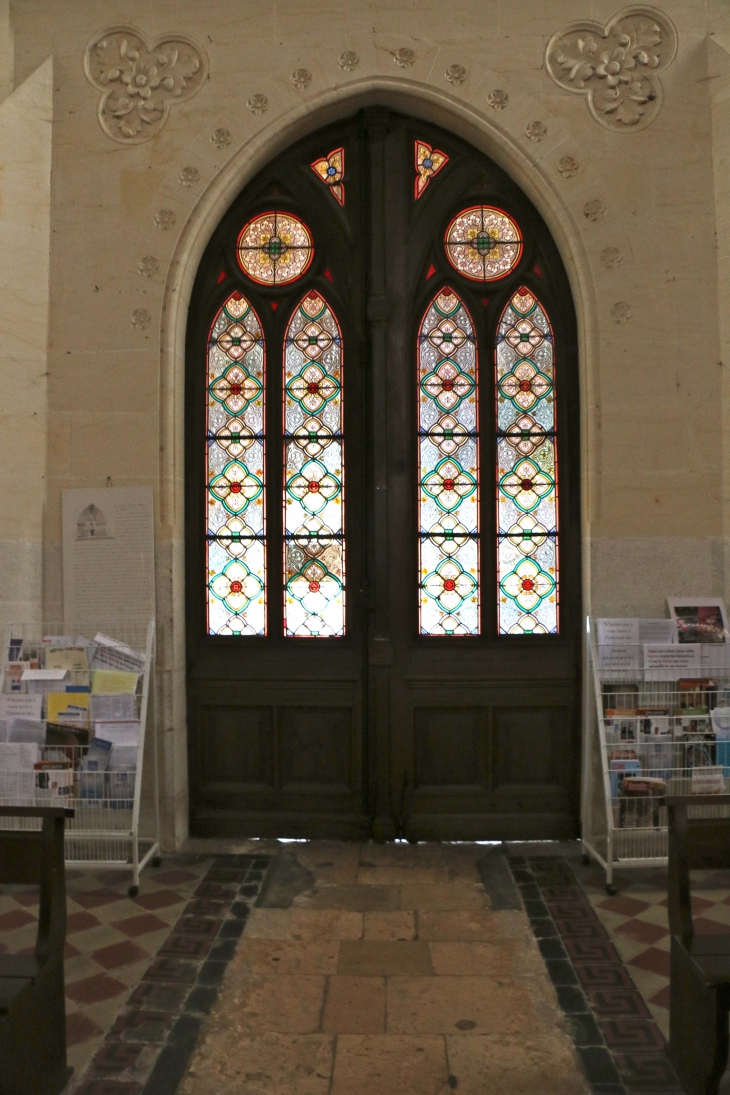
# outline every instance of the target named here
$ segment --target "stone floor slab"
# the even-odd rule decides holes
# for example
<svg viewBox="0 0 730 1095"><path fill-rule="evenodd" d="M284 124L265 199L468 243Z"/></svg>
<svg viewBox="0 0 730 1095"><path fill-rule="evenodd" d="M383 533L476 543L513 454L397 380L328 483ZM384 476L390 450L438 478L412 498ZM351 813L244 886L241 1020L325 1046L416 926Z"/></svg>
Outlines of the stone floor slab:
<svg viewBox="0 0 730 1095"><path fill-rule="evenodd" d="M322 1032L330 1034L383 1034L385 1029L386 991L384 977L336 976L329 979L326 1003L322 1020Z"/></svg>
<svg viewBox="0 0 730 1095"><path fill-rule="evenodd" d="M532 1028L536 1021L535 1009L528 986L515 980L468 976L443 976L439 977L392 977L388 979L387 996L387 1031L394 1034L449 1034L458 1032L479 1034L524 1032Z"/></svg>
<svg viewBox="0 0 730 1095"><path fill-rule="evenodd" d="M341 1035L337 1040L331 1095L435 1095L448 1092L448 1067L444 1040L440 1037L367 1036Z"/></svg>
<svg viewBox="0 0 730 1095"><path fill-rule="evenodd" d="M428 943L418 941L410 942L379 940L381 941L343 941L340 946L338 974L355 976L432 975L433 971Z"/></svg>

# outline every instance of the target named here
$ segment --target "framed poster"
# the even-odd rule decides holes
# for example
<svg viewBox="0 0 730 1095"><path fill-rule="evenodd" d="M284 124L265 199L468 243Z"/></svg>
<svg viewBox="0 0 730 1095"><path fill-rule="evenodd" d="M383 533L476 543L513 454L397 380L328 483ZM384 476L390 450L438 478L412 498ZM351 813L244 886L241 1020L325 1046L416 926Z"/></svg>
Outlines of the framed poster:
<svg viewBox="0 0 730 1095"><path fill-rule="evenodd" d="M676 627L678 643L696 643L707 644L726 643L728 639L728 621L723 598L701 597L667 598L672 619Z"/></svg>

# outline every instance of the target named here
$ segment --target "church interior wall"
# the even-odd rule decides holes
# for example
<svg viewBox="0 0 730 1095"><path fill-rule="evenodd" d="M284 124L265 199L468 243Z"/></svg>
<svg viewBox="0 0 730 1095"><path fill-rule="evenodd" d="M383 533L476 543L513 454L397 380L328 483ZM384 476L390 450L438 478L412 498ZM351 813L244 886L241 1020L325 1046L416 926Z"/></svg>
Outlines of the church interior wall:
<svg viewBox="0 0 730 1095"><path fill-rule="evenodd" d="M64 488L149 485L155 496L159 646L157 713L161 744L166 842L180 843L186 826L182 376L185 317L197 260L228 202L263 163L298 135L367 102L382 102L450 127L494 157L534 201L553 232L571 280L578 318L581 379L584 608L598 615L664 615L667 594L726 594L729 554L728 298L730 293L730 186L726 168L730 111L730 16L719 1L665 0L657 10L666 37L676 31L677 55L657 76L664 100L646 104L652 124L636 127L591 115L586 94L565 92L545 70L545 48L551 36L575 23L609 24L621 9L603 0L340 1L282 0L261 5L249 0L129 0L123 6L100 0L11 0L0 6L0 138L3 164L0 236L12 259L0 306L0 336L8 347L0 371L3 422L0 625L21 611L53 619L62 616L61 499ZM142 141L106 131L96 117L101 93L83 71L89 44L121 27L136 28L151 42L181 36L208 70L196 94L172 102L167 119ZM340 62L347 52L358 56L352 68Z"/></svg>

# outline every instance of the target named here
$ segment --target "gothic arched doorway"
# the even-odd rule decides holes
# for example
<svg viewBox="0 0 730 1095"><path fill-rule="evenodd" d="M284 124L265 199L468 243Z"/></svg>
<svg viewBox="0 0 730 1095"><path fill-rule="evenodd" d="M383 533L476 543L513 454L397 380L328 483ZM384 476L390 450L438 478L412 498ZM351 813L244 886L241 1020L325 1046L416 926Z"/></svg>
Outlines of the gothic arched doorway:
<svg viewBox="0 0 730 1095"><path fill-rule="evenodd" d="M579 396L574 307L561 258L540 215L515 184L486 156L441 128L373 107L304 138L261 171L234 201L209 242L195 281L188 318L186 390L186 577L190 829L195 835L488 839L567 837L577 833L581 638L579 479Z"/></svg>

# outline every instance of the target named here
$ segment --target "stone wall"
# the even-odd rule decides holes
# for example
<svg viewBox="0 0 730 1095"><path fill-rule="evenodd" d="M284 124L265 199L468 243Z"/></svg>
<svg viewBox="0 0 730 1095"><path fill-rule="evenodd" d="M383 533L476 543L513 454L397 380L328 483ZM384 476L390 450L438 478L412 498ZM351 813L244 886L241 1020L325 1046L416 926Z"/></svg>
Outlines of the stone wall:
<svg viewBox="0 0 730 1095"><path fill-rule="evenodd" d="M17 88L0 108L0 153L7 179L13 172L35 196L31 221L23 221L24 194L3 183L0 234L23 222L30 251L15 261L0 304L0 331L8 347L0 365L3 436L0 624L19 609L61 615L60 492L69 487L150 485L155 492L160 663L157 702L164 775L165 833L168 844L184 837L186 788L183 588L183 346L188 296L199 258L222 212L247 179L288 142L367 103L384 103L452 129L492 156L531 197L554 234L569 273L578 312L581 370L585 610L600 613L664 614L666 593L724 593L727 573L728 465L725 399L730 193L725 170L730 76L723 40L730 40L730 14L720 0L666 0L660 11L622 20L625 28L660 39L647 45L650 66L617 39L614 4L596 0L384 0L269 0L128 0L123 6L104 0L12 0L0 5L0 91ZM115 66L136 76L124 86L110 58L138 35L166 51L172 89L128 55ZM608 58L572 73L560 59L608 24ZM130 87L148 88L162 115L119 101Z"/></svg>

